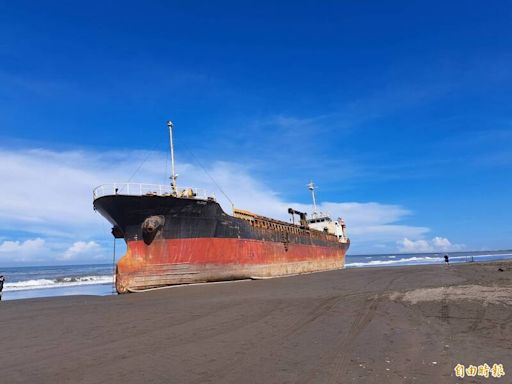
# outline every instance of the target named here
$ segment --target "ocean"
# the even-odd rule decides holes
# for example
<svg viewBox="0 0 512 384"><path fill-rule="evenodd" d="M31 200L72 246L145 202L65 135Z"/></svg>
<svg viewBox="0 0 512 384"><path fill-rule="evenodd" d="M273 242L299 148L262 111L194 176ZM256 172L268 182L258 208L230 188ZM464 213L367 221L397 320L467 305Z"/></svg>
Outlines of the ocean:
<svg viewBox="0 0 512 384"><path fill-rule="evenodd" d="M48 266L28 267L0 267L0 275L4 275L6 279L4 287L2 300L10 300L30 298L75 295L89 295L102 296L115 294L113 283L113 266L109 264L93 264L89 265ZM346 268L377 267L388 267L409 265L440 264L444 263L444 253L424 253L420 254L393 254L371 255L347 255L346 262ZM465 252L449 252L450 263L483 262L508 259L512 259L512 250L505 251Z"/></svg>
<svg viewBox="0 0 512 384"><path fill-rule="evenodd" d="M42 297L77 295L109 295L114 294L113 283L113 266L104 264L93 264L87 265L47 266L16 267L0 268L0 274L6 278L4 286L2 300L7 300Z"/></svg>
<svg viewBox="0 0 512 384"><path fill-rule="evenodd" d="M379 267L413 265L438 264L444 263L444 255L449 255L449 263L484 262L500 260L512 259L512 250L499 250L497 251L481 251L459 252L446 252L426 253L404 254L400 253L390 254L368 255L347 255L345 268L368 267Z"/></svg>

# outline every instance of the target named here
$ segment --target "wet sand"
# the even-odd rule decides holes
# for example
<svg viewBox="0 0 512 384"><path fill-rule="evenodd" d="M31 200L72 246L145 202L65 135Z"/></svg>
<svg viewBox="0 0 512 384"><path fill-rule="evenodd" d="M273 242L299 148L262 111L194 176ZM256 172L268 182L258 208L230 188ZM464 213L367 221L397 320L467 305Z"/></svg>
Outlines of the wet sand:
<svg viewBox="0 0 512 384"><path fill-rule="evenodd" d="M443 265L406 267L351 269L269 280L248 281L167 289L138 294L104 297L80 296L0 302L0 371L2 383L351 383L457 383L453 368L458 364L502 363L507 374L500 379L464 378L463 383L509 382L512 374L512 265L509 261L485 264Z"/></svg>

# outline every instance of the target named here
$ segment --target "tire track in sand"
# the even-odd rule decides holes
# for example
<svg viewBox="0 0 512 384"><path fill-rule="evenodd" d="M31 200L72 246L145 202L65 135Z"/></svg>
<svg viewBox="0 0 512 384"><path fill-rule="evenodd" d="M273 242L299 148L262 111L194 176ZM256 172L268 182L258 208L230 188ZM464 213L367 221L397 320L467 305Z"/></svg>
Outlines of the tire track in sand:
<svg viewBox="0 0 512 384"><path fill-rule="evenodd" d="M377 311L379 304L385 299L386 295L382 294L390 289L394 282L403 276L396 276L389 281L381 292L373 294L367 298L367 303L358 313L350 327L346 337L340 339L335 350L342 351L348 351L344 353L342 352L335 356L335 362L333 375L329 378L328 382L335 383L339 383L346 379L346 373L348 362L349 354L353 349L356 340L367 326L373 319Z"/></svg>

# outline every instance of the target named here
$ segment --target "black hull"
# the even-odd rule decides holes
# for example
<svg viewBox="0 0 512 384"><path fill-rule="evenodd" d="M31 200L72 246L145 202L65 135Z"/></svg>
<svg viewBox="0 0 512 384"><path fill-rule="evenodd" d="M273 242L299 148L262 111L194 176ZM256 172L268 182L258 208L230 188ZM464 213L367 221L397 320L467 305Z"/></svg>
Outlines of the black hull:
<svg viewBox="0 0 512 384"><path fill-rule="evenodd" d="M340 243L334 235L292 225L284 222L260 220L252 223L246 220L231 216L225 213L217 202L210 200L179 198L168 196L141 196L109 195L98 198L94 202L94 208L105 217L114 227L114 232L118 237L122 237L127 241L145 240L148 245L156 238L167 239L215 238L249 239L254 240L340 248L348 248L348 243Z"/></svg>

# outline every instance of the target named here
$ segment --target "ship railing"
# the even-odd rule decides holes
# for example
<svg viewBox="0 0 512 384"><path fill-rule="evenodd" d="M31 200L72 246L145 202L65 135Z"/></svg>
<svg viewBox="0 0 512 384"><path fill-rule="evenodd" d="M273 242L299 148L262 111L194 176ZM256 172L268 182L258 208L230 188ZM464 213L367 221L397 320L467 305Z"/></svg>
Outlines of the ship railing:
<svg viewBox="0 0 512 384"><path fill-rule="evenodd" d="M116 195L142 196L144 195L163 196L175 196L170 185L147 184L141 183L112 183L108 184L104 184L97 187L93 190L93 200L103 196ZM177 195L179 197L206 199L215 196L207 194L206 190L199 188L179 187Z"/></svg>
<svg viewBox="0 0 512 384"><path fill-rule="evenodd" d="M330 213L326 212L313 212L309 220L314 220L318 219L327 218L331 219L331 217Z"/></svg>

